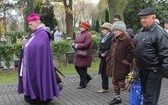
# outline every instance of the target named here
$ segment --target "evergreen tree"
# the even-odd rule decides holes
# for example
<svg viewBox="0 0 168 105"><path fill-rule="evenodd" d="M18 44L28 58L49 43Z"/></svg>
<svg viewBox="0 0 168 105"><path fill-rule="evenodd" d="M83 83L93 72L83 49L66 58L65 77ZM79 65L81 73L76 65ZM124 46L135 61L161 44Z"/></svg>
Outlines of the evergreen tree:
<svg viewBox="0 0 168 105"><path fill-rule="evenodd" d="M127 27L133 28L134 30L138 31L139 30L141 26L140 21L140 17L139 19L138 13L143 9L149 6L146 5L148 5L147 2L146 2L143 0L139 1L135 0L129 0L125 8L124 9L123 13L125 24L126 22Z"/></svg>
<svg viewBox="0 0 168 105"><path fill-rule="evenodd" d="M96 21L95 30L96 32L100 32L100 28L99 21Z"/></svg>
<svg viewBox="0 0 168 105"><path fill-rule="evenodd" d="M109 19L109 13L107 8L105 11L105 22L110 22Z"/></svg>
<svg viewBox="0 0 168 105"><path fill-rule="evenodd" d="M132 28L136 31L140 31L139 30L141 26L140 21L140 17L139 19L138 13L143 9L147 7L149 7L154 8L156 12L156 16L161 22L162 24L163 22L163 20L167 18L168 18L168 1L166 0L158 0L160 1L152 0L143 0L139 1L135 0L128 0L128 2L125 8L124 9L123 13L124 17L124 20L127 25L127 27L131 27Z"/></svg>
<svg viewBox="0 0 168 105"><path fill-rule="evenodd" d="M47 26L51 28L52 31L55 27L56 26L58 25L56 19L55 18L53 5L50 4L49 1L47 1L44 3L43 4L41 0L37 3L36 4L38 5L35 5L35 10L34 8L35 13L39 13L41 16L41 22L45 24Z"/></svg>

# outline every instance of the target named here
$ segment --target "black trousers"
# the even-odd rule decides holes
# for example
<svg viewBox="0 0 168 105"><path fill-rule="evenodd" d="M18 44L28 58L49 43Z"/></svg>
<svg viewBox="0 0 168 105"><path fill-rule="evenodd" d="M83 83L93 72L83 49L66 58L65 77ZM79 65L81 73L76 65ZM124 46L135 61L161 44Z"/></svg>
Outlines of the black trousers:
<svg viewBox="0 0 168 105"><path fill-rule="evenodd" d="M109 89L109 85L107 84L109 84L109 80L107 75L106 74L106 64L107 64L105 59L102 59L100 63L100 65L99 70L100 68L99 73L101 74L102 84L102 88L105 89Z"/></svg>
<svg viewBox="0 0 168 105"><path fill-rule="evenodd" d="M160 70L153 70L143 69L139 69L139 72L141 81L142 89L142 93L144 96L144 101L143 105L158 105L159 95L160 95L161 83L162 79L161 72Z"/></svg>
<svg viewBox="0 0 168 105"><path fill-rule="evenodd" d="M79 74L80 80L79 86L84 87L86 87L88 82L91 78L91 77L87 72L87 67L79 67L75 66L75 68L78 74Z"/></svg>
<svg viewBox="0 0 168 105"><path fill-rule="evenodd" d="M109 85L108 81L109 83L108 76L106 74L106 69L102 70L101 69L101 73L102 83L102 88L105 89L109 89L108 83Z"/></svg>

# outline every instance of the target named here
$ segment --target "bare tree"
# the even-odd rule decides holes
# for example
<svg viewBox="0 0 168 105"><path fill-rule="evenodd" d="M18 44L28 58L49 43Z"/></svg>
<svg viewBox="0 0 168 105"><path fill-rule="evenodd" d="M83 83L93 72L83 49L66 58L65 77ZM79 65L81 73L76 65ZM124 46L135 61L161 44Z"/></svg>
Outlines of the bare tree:
<svg viewBox="0 0 168 105"><path fill-rule="evenodd" d="M113 8L114 6L114 0L108 0L109 12L110 18L110 22L112 22L112 18L114 13L115 13L115 9Z"/></svg>
<svg viewBox="0 0 168 105"><path fill-rule="evenodd" d="M93 3L88 2L90 1L84 0L86 1L82 0L83 1L80 0L75 3L74 4L74 8L73 12L74 16L73 19L74 17L74 27L77 23L78 22L82 20L89 21L93 20L92 19L92 16L94 12L95 7L96 8Z"/></svg>
<svg viewBox="0 0 168 105"><path fill-rule="evenodd" d="M64 5L61 3L54 3L54 9L55 13L54 13L57 20L59 20L58 23L58 27L59 27L61 31L65 31L67 29L63 28L66 27L65 20L65 14Z"/></svg>

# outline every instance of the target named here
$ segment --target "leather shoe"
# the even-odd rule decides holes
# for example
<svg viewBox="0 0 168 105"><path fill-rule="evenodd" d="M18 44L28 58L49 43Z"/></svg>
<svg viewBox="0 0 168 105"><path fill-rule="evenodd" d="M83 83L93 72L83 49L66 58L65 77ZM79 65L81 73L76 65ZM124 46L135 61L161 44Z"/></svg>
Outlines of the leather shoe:
<svg viewBox="0 0 168 105"><path fill-rule="evenodd" d="M110 101L109 105L113 105L122 103L122 102L121 98L115 98L111 101Z"/></svg>

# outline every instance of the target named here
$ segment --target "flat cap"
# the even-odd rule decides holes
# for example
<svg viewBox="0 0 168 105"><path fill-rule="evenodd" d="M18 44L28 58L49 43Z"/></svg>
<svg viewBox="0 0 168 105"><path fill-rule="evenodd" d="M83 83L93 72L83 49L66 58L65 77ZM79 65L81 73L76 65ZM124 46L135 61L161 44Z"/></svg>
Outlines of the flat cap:
<svg viewBox="0 0 168 105"><path fill-rule="evenodd" d="M152 8L146 8L142 10L138 13L138 16L145 16L155 14L155 10Z"/></svg>

